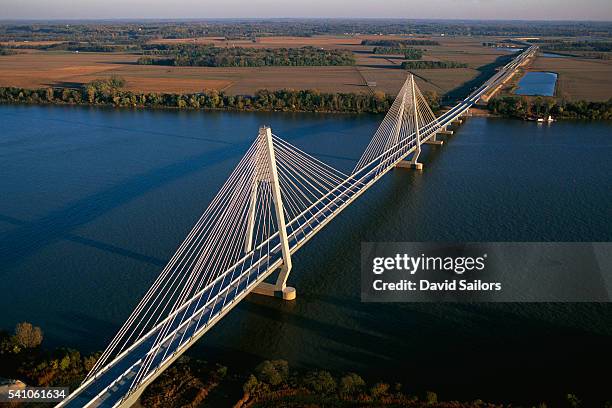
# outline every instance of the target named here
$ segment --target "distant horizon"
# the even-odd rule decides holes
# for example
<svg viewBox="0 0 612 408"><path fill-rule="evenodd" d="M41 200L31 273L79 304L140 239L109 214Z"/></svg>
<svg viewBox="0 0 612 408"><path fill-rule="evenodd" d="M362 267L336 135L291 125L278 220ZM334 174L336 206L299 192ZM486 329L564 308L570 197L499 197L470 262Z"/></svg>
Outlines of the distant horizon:
<svg viewBox="0 0 612 408"><path fill-rule="evenodd" d="M236 19L386 19L432 20L536 21L590 21L607 22L612 21L612 5L610 0L584 0L578 3L556 0L515 0L511 2L504 0L430 0L426 3L409 0L390 0L374 3L369 0L310 0L306 2L295 2L283 0L225 0L221 3L196 0L180 0L170 4L164 0L0 0L3 4L1 21L18 20L117 20Z"/></svg>
<svg viewBox="0 0 612 408"><path fill-rule="evenodd" d="M151 21L162 21L166 22L181 21L193 22L204 21L267 21L316 20L346 20L365 21L369 20L376 21L386 20L395 21L437 21L460 22L585 22L612 23L612 19L608 20L588 19L517 19L470 18L413 18L391 17L178 17L174 18L162 17L121 17L99 18L81 18L75 17L73 18L0 18L0 23L5 22L27 22L31 21L46 22L83 21L91 22L110 21L123 21L128 22Z"/></svg>

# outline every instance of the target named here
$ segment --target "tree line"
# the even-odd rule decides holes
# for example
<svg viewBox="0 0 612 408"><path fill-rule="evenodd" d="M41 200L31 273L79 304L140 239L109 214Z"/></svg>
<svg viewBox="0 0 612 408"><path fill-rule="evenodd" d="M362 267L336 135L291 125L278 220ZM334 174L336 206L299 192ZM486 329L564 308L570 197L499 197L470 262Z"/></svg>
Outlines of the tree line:
<svg viewBox="0 0 612 408"><path fill-rule="evenodd" d="M179 44L169 47L160 46L144 51L148 54L153 56L144 56L138 59L138 64L147 65L196 66L219 67L250 67L273 66L334 66L355 65L355 59L352 51L339 49L329 50L312 47L290 48L256 48L236 47L232 48L218 47L208 45Z"/></svg>
<svg viewBox="0 0 612 408"><path fill-rule="evenodd" d="M167 108L190 109L265 111L343 112L354 113L382 113L388 110L393 101L392 96L379 92L373 94L357 93L322 93L316 90L259 90L253 95L230 95L214 89L196 93L181 94L171 93L142 93L119 89L103 81L88 84L81 89L61 88L28 89L9 87L0 87L0 103L53 104L73 104L144 108Z"/></svg>
<svg viewBox="0 0 612 408"><path fill-rule="evenodd" d="M409 40L374 40L366 39L361 41L361 45L379 46L386 47L391 47L400 48L410 46L431 46L440 45L439 41L429 40L419 40L415 39Z"/></svg>
<svg viewBox="0 0 612 408"><path fill-rule="evenodd" d="M555 39L531 40L530 42L537 42L543 50L554 51L587 51L610 52L612 51L612 41L564 41Z"/></svg>
<svg viewBox="0 0 612 408"><path fill-rule="evenodd" d="M17 52L11 49L7 48L0 48L0 56L2 56L13 55L17 53Z"/></svg>
<svg viewBox="0 0 612 408"><path fill-rule="evenodd" d="M472 402L442 401L434 391L416 391L413 386L361 378L359 374L352 372L333 372L323 369L294 369L286 360L267 360L262 362L249 374L238 374L219 364L214 364L186 356L182 356L159 376L142 394L140 402L144 408L163 408L171 406L189 407L214 405L214 397L209 400L215 389L225 388L229 382L244 381L241 394L237 392L234 397L236 400L227 401L235 408L264 407L322 407L335 408L362 407L461 408L501 408L505 405L488 403L478 400ZM543 403L539 407L544 408L547 406Z"/></svg>
<svg viewBox="0 0 612 408"><path fill-rule="evenodd" d="M574 101L556 100L553 98L536 97L534 98L514 96L506 96L504 97L491 99L488 103L488 109L495 114L523 119L534 117L544 117L550 115L557 118L574 119L605 120L612 120L612 98L603 102Z"/></svg>
<svg viewBox="0 0 612 408"><path fill-rule="evenodd" d="M373 47L373 53L376 54L399 55L403 55L405 59L414 60L418 60L422 58L424 52L423 50L409 47L409 48L380 47L379 47Z"/></svg>
<svg viewBox="0 0 612 408"><path fill-rule="evenodd" d="M342 113L386 113L394 100L394 96L377 91L371 94L361 93L323 93L315 89L305 90L286 89L273 91L264 89L256 91L254 95L230 95L218 90L213 89L195 93L180 94L174 93L141 93L122 89L126 82L120 76L92 81L80 88L52 88L30 89L11 87L0 87L0 103L51 104L73 104L141 108L163 108L223 110L261 111L337 112ZM433 111L437 112L440 108L440 98L436 92L425 92L424 95Z"/></svg>
<svg viewBox="0 0 612 408"><path fill-rule="evenodd" d="M48 51L68 51L91 52L122 52L138 50L140 47L136 45L118 44L111 44L96 42L91 43L85 42L64 42L55 44L34 46L35 48Z"/></svg>
<svg viewBox="0 0 612 408"><path fill-rule="evenodd" d="M33 23L17 22L0 23L0 40L5 41L77 41L100 42L115 44L127 44L144 43L161 38L192 38L208 36L243 39L273 35L294 36L335 35L352 34L412 34L432 36L436 34L486 36L548 36L581 37L593 36L610 38L612 30L612 22L583 22L579 24L569 21L495 21L435 21L400 19L336 19L332 20L290 19L281 21L259 20L248 20L236 21L220 20L194 21L159 21L73 22L69 25L59 22L37 22Z"/></svg>
<svg viewBox="0 0 612 408"><path fill-rule="evenodd" d="M394 100L393 96L378 91L373 94L355 93L322 93L316 90L259 90L253 95L230 95L218 90L207 90L197 93L180 94L172 93L139 93L121 89L125 82L120 77L93 81L80 88L53 88L31 89L11 87L0 87L0 103L49 104L70 104L140 108L162 108L249 111L274 111L364 113L386 113ZM553 98L517 96L507 96L500 98L493 98L488 103L488 109L495 114L523 119L536 116L540 117L550 115L559 118L575 119L612 120L612 98L604 102L573 101L557 100ZM440 109L440 97L434 92L425 92L424 95L433 111L437 113Z"/></svg>
<svg viewBox="0 0 612 408"><path fill-rule="evenodd" d="M461 68L467 68L469 64L452 61L424 61L406 61L401 63L401 68L406 69L438 69Z"/></svg>

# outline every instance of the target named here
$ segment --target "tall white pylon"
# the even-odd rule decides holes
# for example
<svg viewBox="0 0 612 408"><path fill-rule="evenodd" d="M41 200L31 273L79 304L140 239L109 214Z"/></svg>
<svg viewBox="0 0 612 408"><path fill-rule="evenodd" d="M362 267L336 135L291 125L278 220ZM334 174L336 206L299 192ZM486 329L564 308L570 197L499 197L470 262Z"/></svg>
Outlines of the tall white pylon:
<svg viewBox="0 0 612 408"><path fill-rule="evenodd" d="M285 286L292 267L291 255L289 247L284 210L282 199L272 135L270 127L264 126L259 129L256 164L256 175L253 184L249 213L246 246L245 250L250 252L253 240L253 230L257 197L257 193L260 183L269 183L272 195L279 236L283 262L276 280L274 284L263 282L252 291L255 293L282 298L286 300L294 300L296 296L295 288Z"/></svg>
<svg viewBox="0 0 612 408"><path fill-rule="evenodd" d="M415 75L409 74L406 79L393 103L362 156L353 170L353 174L383 164L378 170L381 174L387 171L387 166L405 167L421 169L423 165L418 162L423 144L443 144L436 139L436 134L441 128L439 122L433 113L426 99L420 91L415 81ZM411 159L405 159L411 154Z"/></svg>
<svg viewBox="0 0 612 408"><path fill-rule="evenodd" d="M422 169L422 163L417 162L421 152L421 143L420 130L419 115L415 85L414 75L412 73L410 76L411 90L412 101L415 126L416 140L416 148L414 154L409 162L414 168L418 169Z"/></svg>

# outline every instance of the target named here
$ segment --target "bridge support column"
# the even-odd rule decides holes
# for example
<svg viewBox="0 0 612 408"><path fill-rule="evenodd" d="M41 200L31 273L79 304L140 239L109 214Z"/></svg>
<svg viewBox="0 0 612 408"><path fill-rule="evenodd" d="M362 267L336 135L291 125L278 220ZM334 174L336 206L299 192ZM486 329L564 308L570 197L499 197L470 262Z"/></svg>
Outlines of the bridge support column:
<svg viewBox="0 0 612 408"><path fill-rule="evenodd" d="M423 163L418 162L418 158L421 152L421 144L420 129L418 109L416 92L415 87L415 83L413 75L411 73L411 90L413 100L412 101L415 127L416 139L416 148L414 153L411 159L407 161L403 160L396 164L396 167L401 168L412 168L418 170L423 170Z"/></svg>
<svg viewBox="0 0 612 408"><path fill-rule="evenodd" d="M404 160L400 162L394 167L401 168L408 168L412 169L421 170L423 169L423 163L417 162L413 160L407 161L408 160Z"/></svg>
<svg viewBox="0 0 612 408"><path fill-rule="evenodd" d="M443 141L441 140L437 140L437 136L438 132L437 132L433 134L433 135L430 139L424 142L424 144L435 145L443 145Z"/></svg>
<svg viewBox="0 0 612 408"><path fill-rule="evenodd" d="M287 234L285 218L277 169L271 130L269 127L261 127L259 131L259 139L258 152L262 152L260 157L267 157L267 160L259 160L259 165L267 165L267 180L270 184L277 223L283 260L278 276L274 284L263 282L253 289L252 293L281 298L285 300L293 300L297 297L295 288L286 286L287 280L292 267L292 263ZM256 188L253 189L254 193L256 193ZM254 182L258 183L259 179Z"/></svg>

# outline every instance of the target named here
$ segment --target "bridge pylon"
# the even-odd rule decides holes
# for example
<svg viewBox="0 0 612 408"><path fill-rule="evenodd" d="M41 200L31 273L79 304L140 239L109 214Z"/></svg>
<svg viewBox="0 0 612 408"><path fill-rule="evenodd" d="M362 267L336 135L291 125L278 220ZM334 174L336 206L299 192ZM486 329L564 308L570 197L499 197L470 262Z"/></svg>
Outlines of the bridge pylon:
<svg viewBox="0 0 612 408"><path fill-rule="evenodd" d="M442 145L443 141L435 139L439 130L439 126L431 131L427 131L423 139L422 130L423 126L436 120L427 102L416 85L414 75L410 75L400 92L401 100L401 108L397 117L396 132L399 133L401 127L406 122L410 123L409 132L414 132L414 150L410 159L402 160L397 163L395 167L406 168L411 168L419 170L423 170L423 163L419 162L418 160L421 153L423 144ZM407 105L407 111L403 108Z"/></svg>
<svg viewBox="0 0 612 408"><path fill-rule="evenodd" d="M256 152L255 170L256 174L253 183L248 218L247 238L245 252L250 252L252 246L257 204L258 190L262 183L267 183L271 190L281 249L283 262L278 273L275 283L263 282L253 289L253 293L280 298L287 300L294 300L296 296L295 288L285 285L292 267L291 253L289 247L284 209L272 136L271 127L263 126L259 130Z"/></svg>
<svg viewBox="0 0 612 408"><path fill-rule="evenodd" d="M412 156L407 162L411 167L418 170L422 170L423 164L417 161L421 153L421 139L419 121L419 114L417 96L415 88L415 84L414 75L410 73L411 102L413 110L414 120L415 123L416 145L415 151Z"/></svg>

